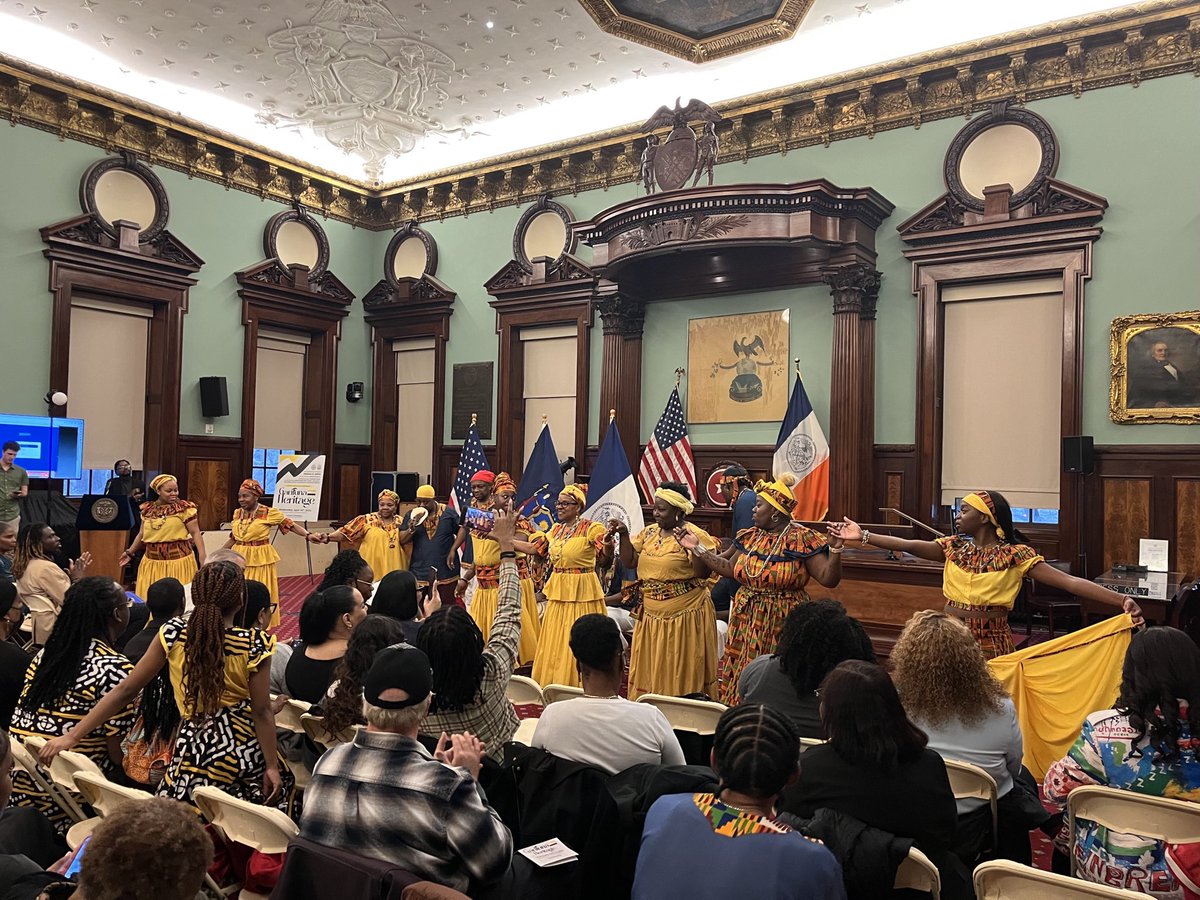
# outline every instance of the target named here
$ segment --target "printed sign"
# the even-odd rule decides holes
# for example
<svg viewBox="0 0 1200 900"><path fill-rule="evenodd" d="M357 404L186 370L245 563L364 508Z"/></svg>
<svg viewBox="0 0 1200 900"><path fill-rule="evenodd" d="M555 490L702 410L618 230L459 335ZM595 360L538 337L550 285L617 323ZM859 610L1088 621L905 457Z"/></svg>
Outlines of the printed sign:
<svg viewBox="0 0 1200 900"><path fill-rule="evenodd" d="M280 454L279 460L273 506L290 518L300 521L310 521L318 519L326 457L314 454Z"/></svg>

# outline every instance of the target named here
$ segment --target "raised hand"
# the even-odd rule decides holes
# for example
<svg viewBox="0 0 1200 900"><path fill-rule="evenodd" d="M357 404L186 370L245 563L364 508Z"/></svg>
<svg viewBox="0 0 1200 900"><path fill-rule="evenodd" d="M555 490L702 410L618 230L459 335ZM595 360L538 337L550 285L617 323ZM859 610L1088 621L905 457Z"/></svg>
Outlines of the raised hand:
<svg viewBox="0 0 1200 900"><path fill-rule="evenodd" d="M93 560L90 552L84 551L79 558L71 561L68 568L68 575L72 581L76 581L85 576L87 568L92 564Z"/></svg>
<svg viewBox="0 0 1200 900"><path fill-rule="evenodd" d="M844 517L842 522L831 522L827 523L827 528L828 534L837 539L847 542L861 541L862 535L862 529L858 524L846 517Z"/></svg>
<svg viewBox="0 0 1200 900"><path fill-rule="evenodd" d="M673 533L677 541L685 550L692 551L696 550L700 545L698 537L687 528L681 527L675 529Z"/></svg>
<svg viewBox="0 0 1200 900"><path fill-rule="evenodd" d="M514 549L513 544L516 534L516 516L507 511L497 508L494 513L494 522L490 536L499 543L502 551L509 551Z"/></svg>

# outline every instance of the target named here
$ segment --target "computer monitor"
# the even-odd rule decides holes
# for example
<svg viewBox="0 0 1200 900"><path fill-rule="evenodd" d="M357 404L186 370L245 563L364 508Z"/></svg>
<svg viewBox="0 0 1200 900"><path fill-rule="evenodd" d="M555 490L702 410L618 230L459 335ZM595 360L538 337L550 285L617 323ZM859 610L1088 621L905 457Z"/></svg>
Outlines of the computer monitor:
<svg viewBox="0 0 1200 900"><path fill-rule="evenodd" d="M82 474L84 419L32 416L0 413L0 443L15 441L21 446L15 463L26 469L31 478L78 479Z"/></svg>

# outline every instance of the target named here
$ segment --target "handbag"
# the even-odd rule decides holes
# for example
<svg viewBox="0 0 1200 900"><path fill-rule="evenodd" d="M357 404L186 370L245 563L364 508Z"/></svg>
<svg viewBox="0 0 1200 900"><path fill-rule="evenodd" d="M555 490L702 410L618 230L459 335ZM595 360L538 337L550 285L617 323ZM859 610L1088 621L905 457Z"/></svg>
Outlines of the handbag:
<svg viewBox="0 0 1200 900"><path fill-rule="evenodd" d="M123 768L126 774L134 781L156 788L162 780L173 757L175 741L173 736L169 741L158 737L152 741L146 741L143 717L139 716L123 744L124 755Z"/></svg>

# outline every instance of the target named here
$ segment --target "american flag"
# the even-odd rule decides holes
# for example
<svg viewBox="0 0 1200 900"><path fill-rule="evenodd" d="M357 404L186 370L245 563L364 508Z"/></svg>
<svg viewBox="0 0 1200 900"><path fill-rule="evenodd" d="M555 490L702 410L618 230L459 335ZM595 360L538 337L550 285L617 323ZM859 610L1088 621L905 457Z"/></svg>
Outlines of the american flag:
<svg viewBox="0 0 1200 900"><path fill-rule="evenodd" d="M488 462L476 426L472 424L463 445L457 470L453 491L449 499L451 507L461 515L470 506L471 498L470 483L473 476L480 470L488 469Z"/></svg>
<svg viewBox="0 0 1200 900"><path fill-rule="evenodd" d="M686 483L693 498L697 498L697 487L694 462L686 424L677 387L672 392L663 413L643 454L638 471L638 482L648 502L652 502L655 489L665 480Z"/></svg>

